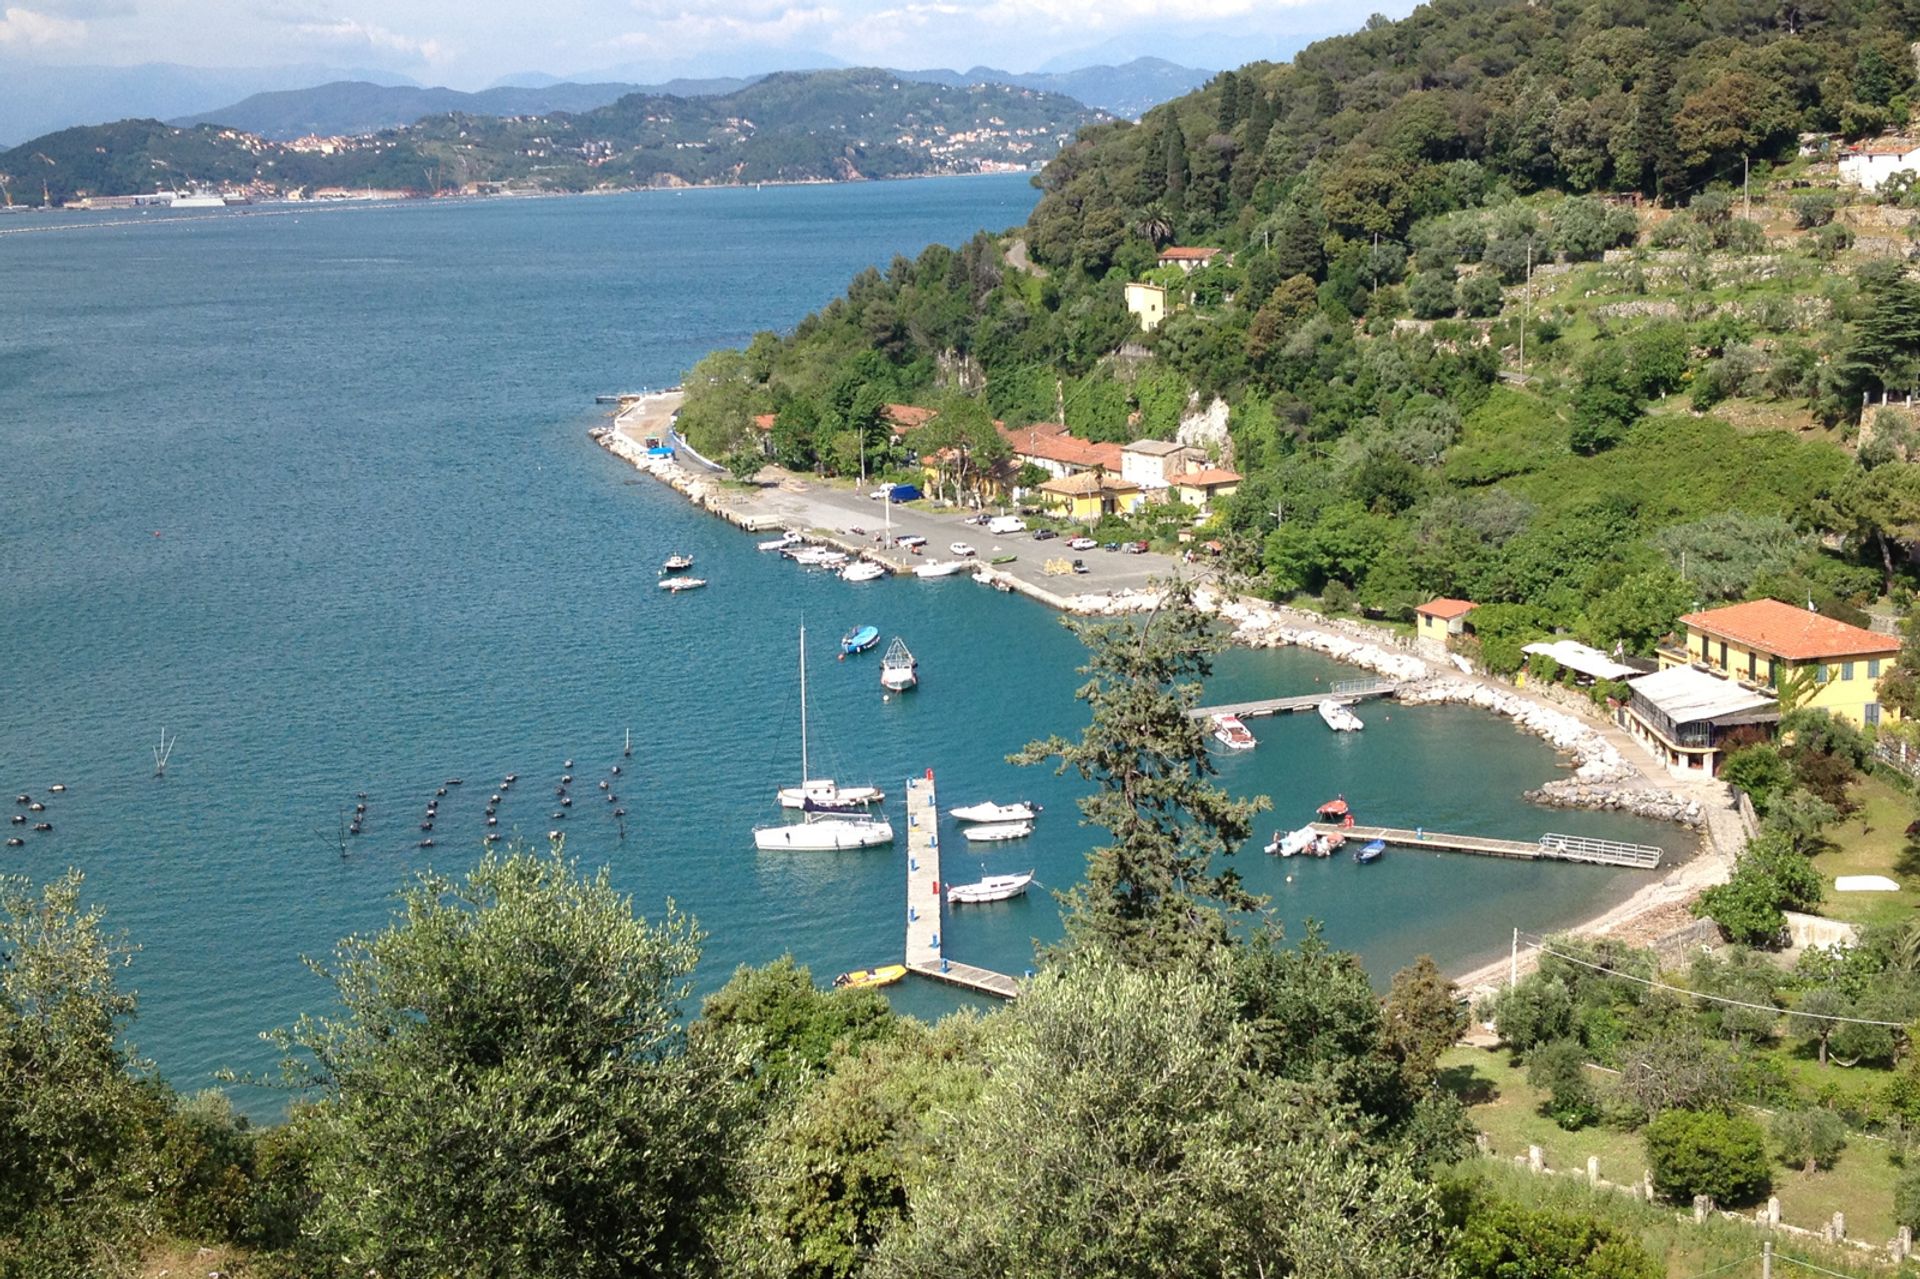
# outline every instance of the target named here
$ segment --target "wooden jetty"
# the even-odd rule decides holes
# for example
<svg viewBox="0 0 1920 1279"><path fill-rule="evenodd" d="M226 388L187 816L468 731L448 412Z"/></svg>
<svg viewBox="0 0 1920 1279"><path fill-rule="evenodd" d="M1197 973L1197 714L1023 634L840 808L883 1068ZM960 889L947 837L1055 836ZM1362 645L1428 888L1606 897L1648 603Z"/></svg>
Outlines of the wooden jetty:
<svg viewBox="0 0 1920 1279"><path fill-rule="evenodd" d="M1658 867L1664 852L1659 847L1554 833L1545 834L1534 842L1438 832L1422 828L1406 829L1315 822L1310 824L1319 832L1343 834L1349 843L1381 840L1390 845L1437 851L1461 852L1524 860L1560 860L1650 870Z"/></svg>
<svg viewBox="0 0 1920 1279"><path fill-rule="evenodd" d="M1312 693L1200 707L1189 713L1196 718L1206 718L1216 715L1232 715L1242 718L1259 717L1315 709L1323 701L1332 700L1344 705L1351 705L1365 700L1395 696L1399 687L1398 682L1378 679L1338 681L1322 691Z"/></svg>
<svg viewBox="0 0 1920 1279"><path fill-rule="evenodd" d="M941 875L936 788L931 769L924 777L907 781L906 798L908 819L907 900L905 963L911 972L978 992L1005 998L1018 996L1017 980L1008 975L946 959L943 952L943 923L944 884Z"/></svg>

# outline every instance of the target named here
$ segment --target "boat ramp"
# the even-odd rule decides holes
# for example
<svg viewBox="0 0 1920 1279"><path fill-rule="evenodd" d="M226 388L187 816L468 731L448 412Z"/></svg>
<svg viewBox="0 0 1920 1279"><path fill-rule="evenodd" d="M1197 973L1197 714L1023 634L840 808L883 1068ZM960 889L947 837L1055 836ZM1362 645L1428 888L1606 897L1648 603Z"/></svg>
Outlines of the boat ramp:
<svg viewBox="0 0 1920 1279"><path fill-rule="evenodd" d="M1319 692L1234 703L1197 707L1189 713L1196 718L1207 718L1217 715L1232 715L1244 719L1315 709L1323 701L1332 700L1344 705L1352 705L1362 701L1395 696L1400 686L1398 682L1381 679L1359 679L1336 682Z"/></svg>
<svg viewBox="0 0 1920 1279"><path fill-rule="evenodd" d="M1660 847L1548 832L1532 842L1430 831L1423 828L1406 829L1318 822L1310 824L1320 833L1344 835L1349 842L1380 840L1392 846L1440 851L1459 852L1523 860L1558 860L1649 870L1658 868L1664 852Z"/></svg>
<svg viewBox="0 0 1920 1279"><path fill-rule="evenodd" d="M907 904L905 962L910 971L943 982L993 996L1011 998L1018 996L1018 984L1013 976L946 959L943 952L943 922L944 886L941 874L936 787L930 768L924 777L909 779L906 789L908 823Z"/></svg>

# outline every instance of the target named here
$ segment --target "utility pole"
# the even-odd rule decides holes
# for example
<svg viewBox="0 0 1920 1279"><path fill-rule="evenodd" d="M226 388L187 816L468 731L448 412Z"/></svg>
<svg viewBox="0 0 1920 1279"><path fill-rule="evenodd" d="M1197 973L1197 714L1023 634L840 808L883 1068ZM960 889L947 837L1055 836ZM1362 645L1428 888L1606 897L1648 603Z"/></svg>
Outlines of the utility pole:
<svg viewBox="0 0 1920 1279"><path fill-rule="evenodd" d="M1750 157L1743 153L1743 217L1750 220L1751 216L1750 191Z"/></svg>

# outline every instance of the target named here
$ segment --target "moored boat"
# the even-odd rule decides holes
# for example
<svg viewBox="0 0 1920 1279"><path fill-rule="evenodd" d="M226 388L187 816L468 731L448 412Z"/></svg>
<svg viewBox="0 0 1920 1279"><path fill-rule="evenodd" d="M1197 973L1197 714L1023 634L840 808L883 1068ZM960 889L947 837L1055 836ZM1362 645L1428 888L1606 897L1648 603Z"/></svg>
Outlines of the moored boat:
<svg viewBox="0 0 1920 1279"><path fill-rule="evenodd" d="M1329 697L1318 704L1317 711L1325 723L1336 732L1360 731L1364 726L1363 722L1349 707Z"/></svg>
<svg viewBox="0 0 1920 1279"><path fill-rule="evenodd" d="M1355 852L1354 859L1358 864L1369 864L1377 860L1384 854L1386 847L1385 842L1380 839L1374 839Z"/></svg>
<svg viewBox="0 0 1920 1279"><path fill-rule="evenodd" d="M998 823L1030 821L1042 810L1040 805L1023 802L1004 804L985 802L951 809L950 815L961 822L976 823Z"/></svg>
<svg viewBox="0 0 1920 1279"><path fill-rule="evenodd" d="M813 803L815 792L824 790L830 798L844 794L831 782L802 781L796 804L788 804L788 790L779 793L782 806L801 807L806 814L802 822L755 827L754 844L760 850L810 850L825 851L873 847L893 842L894 828L885 816L848 815L819 811L823 806ZM805 626L799 631L799 670L801 726L802 775L809 769L805 648Z"/></svg>
<svg viewBox="0 0 1920 1279"><path fill-rule="evenodd" d="M968 561L961 559L944 561L933 561L917 566L914 570L914 575L919 578L932 579L947 577L966 571L969 567Z"/></svg>
<svg viewBox="0 0 1920 1279"><path fill-rule="evenodd" d="M968 903L980 903L1006 900L1024 893L1034 878L1034 871L1016 875L989 876L974 883L949 886L947 897L949 904Z"/></svg>
<svg viewBox="0 0 1920 1279"><path fill-rule="evenodd" d="M1355 820L1347 801L1342 794L1333 800L1323 803L1315 812L1321 822L1336 823L1346 826L1352 826Z"/></svg>
<svg viewBox="0 0 1920 1279"><path fill-rule="evenodd" d="M758 543L758 550L763 551L780 551L799 544L803 539L799 533L789 530L777 538Z"/></svg>
<svg viewBox="0 0 1920 1279"><path fill-rule="evenodd" d="M849 631L842 639L840 643L842 655L850 655L867 651L877 644L879 633L877 628L871 625L863 625Z"/></svg>
<svg viewBox="0 0 1920 1279"><path fill-rule="evenodd" d="M1031 835L1033 828L1031 820L968 826L962 832L967 840L975 842L1000 842L1024 838Z"/></svg>
<svg viewBox="0 0 1920 1279"><path fill-rule="evenodd" d="M1237 716L1230 714L1215 714L1212 718L1214 726L1212 737L1225 748L1232 751L1252 750L1258 744L1253 734Z"/></svg>
<svg viewBox="0 0 1920 1279"><path fill-rule="evenodd" d="M858 560L848 565L841 573L842 579L848 582L861 582L873 580L887 575L887 570L880 564L867 560Z"/></svg>
<svg viewBox="0 0 1920 1279"><path fill-rule="evenodd" d="M880 677L882 687L891 692L905 691L917 686L917 662L900 637L896 637L883 656Z"/></svg>
<svg viewBox="0 0 1920 1279"><path fill-rule="evenodd" d="M668 578L659 582L660 588L676 594L705 587L708 583L706 579L694 578Z"/></svg>
<svg viewBox="0 0 1920 1279"><path fill-rule="evenodd" d="M837 989L865 989L881 987L897 983L905 977L908 971L904 964L895 964L866 969L858 969L838 975L831 984Z"/></svg>
<svg viewBox="0 0 1920 1279"><path fill-rule="evenodd" d="M804 810L810 806L817 812L849 811L855 808L884 801L886 795L880 788L868 785L862 786L839 787L832 779L810 779L802 782L800 786L780 788L776 796L781 807Z"/></svg>
<svg viewBox="0 0 1920 1279"><path fill-rule="evenodd" d="M684 571L692 567L694 562L692 557L683 553L677 553L668 557L663 563L661 571L663 575Z"/></svg>
<svg viewBox="0 0 1920 1279"><path fill-rule="evenodd" d="M1327 857L1344 842L1344 836L1323 834L1310 825L1287 832L1277 832L1265 847L1267 854L1283 857L1304 856Z"/></svg>

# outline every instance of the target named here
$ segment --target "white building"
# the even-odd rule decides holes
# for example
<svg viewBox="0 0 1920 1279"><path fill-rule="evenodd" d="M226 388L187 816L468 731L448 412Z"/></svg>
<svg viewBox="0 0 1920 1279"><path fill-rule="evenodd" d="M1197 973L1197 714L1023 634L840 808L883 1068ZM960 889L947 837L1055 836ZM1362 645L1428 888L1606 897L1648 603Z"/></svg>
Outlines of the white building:
<svg viewBox="0 0 1920 1279"><path fill-rule="evenodd" d="M1837 162L1839 178L1866 190L1877 190L1888 177L1903 171L1920 172L1920 144L1904 139L1882 139L1843 149Z"/></svg>
<svg viewBox="0 0 1920 1279"><path fill-rule="evenodd" d="M1150 491L1168 488L1177 474L1187 469L1189 460L1198 451L1175 442L1144 439L1125 445L1121 452L1121 477Z"/></svg>

